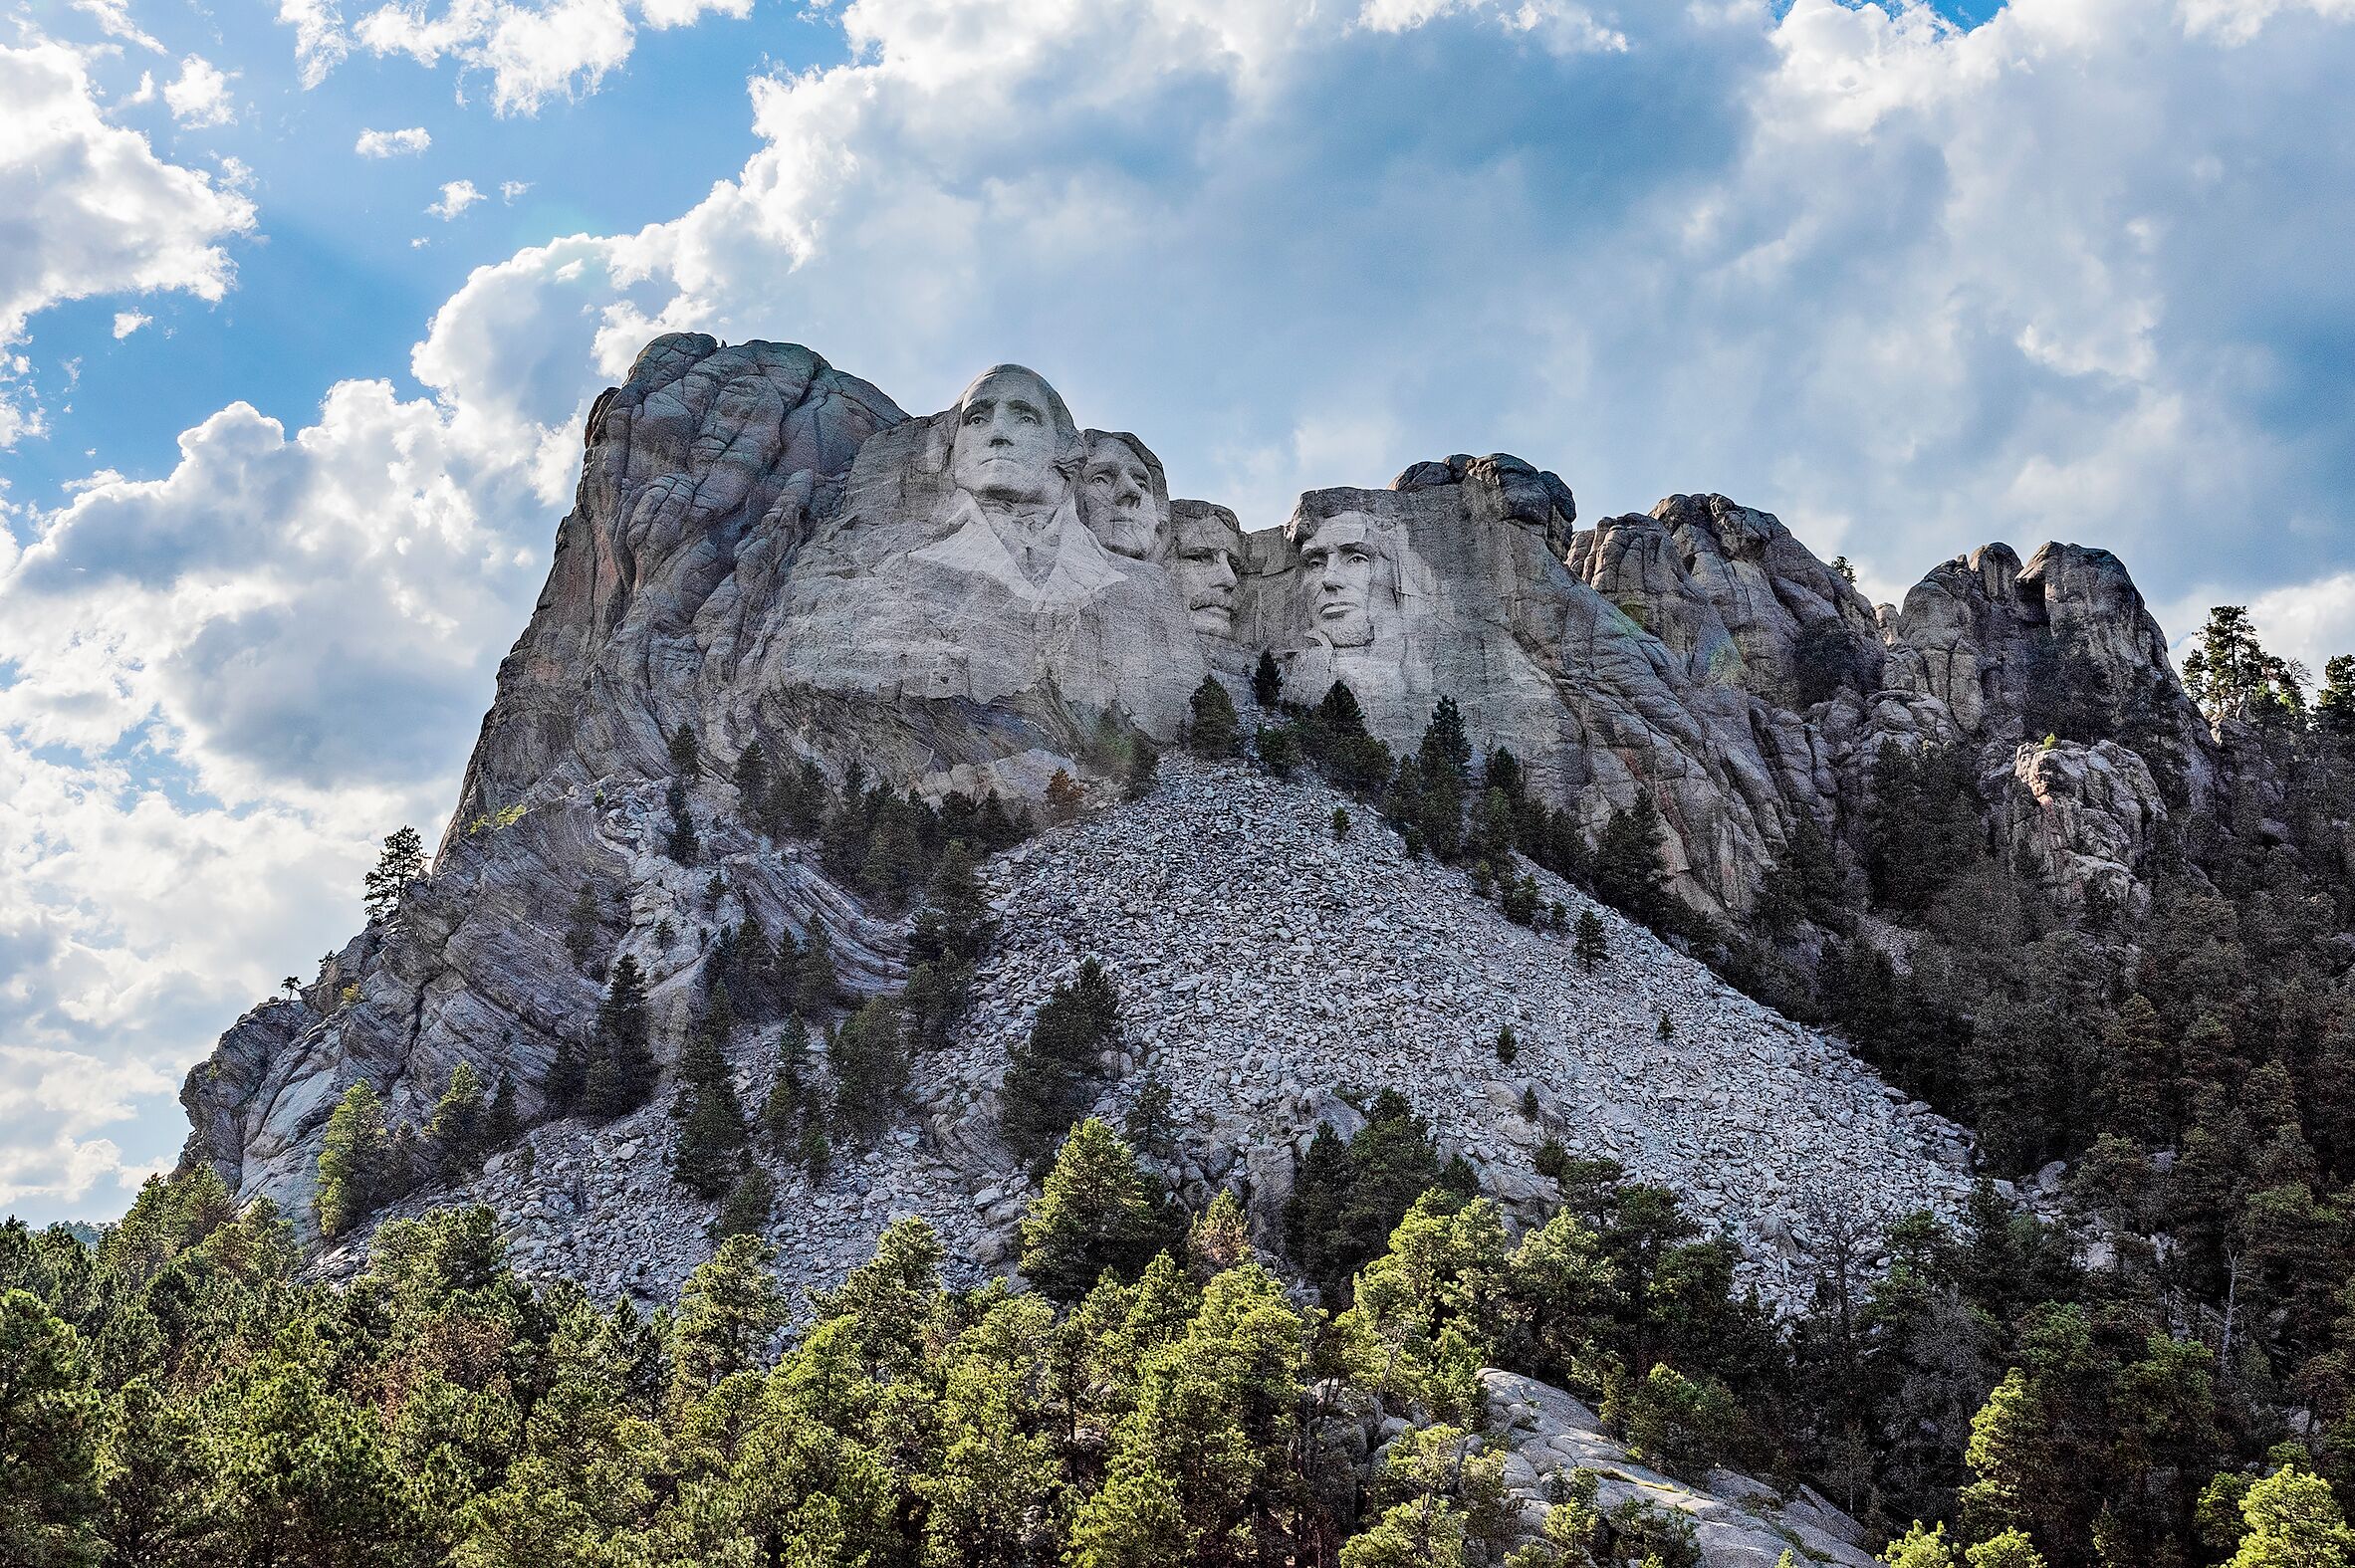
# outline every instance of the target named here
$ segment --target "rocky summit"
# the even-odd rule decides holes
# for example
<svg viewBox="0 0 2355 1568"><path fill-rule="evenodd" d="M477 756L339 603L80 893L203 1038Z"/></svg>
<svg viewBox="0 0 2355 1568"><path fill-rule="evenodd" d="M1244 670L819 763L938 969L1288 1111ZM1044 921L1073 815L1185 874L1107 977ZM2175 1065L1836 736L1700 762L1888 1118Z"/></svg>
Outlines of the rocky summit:
<svg viewBox="0 0 2355 1568"><path fill-rule="evenodd" d="M1871 772L1892 749L1967 755L1986 836L2057 910L2148 903L2148 859L2171 813L2198 812L2237 765L2190 703L2124 566L2099 549L1986 547L1937 568L1897 606L1875 606L1772 517L1717 496L1683 496L1582 529L1565 481L1508 454L1418 462L1384 488L1311 491L1280 526L1248 529L1224 506L1171 497L1159 458L1135 434L1081 426L1046 379L1017 365L986 370L950 409L917 417L806 347L667 335L593 407L576 505L558 529L548 586L507 661L441 846L300 993L241 1018L185 1083L190 1164L209 1164L240 1197L271 1197L316 1239L318 1160L334 1108L364 1082L394 1128L423 1128L457 1071L508 1085L526 1144L401 1203L484 1198L532 1266L658 1294L706 1254L709 1207L673 1185L665 1095L598 1122L550 1097L550 1072L589 1047L620 960L642 979L654 1067L672 1072L738 932L824 943L849 1003L909 979L912 928L890 843L855 864L767 813L756 779L792 776L884 801L1081 815L986 863L999 931L944 1041L920 1052L878 1126L837 1148L815 1182L778 1158L769 1232L800 1279L834 1278L896 1212L927 1215L961 1269L1004 1269L1031 1179L1001 1141L1006 1064L1057 982L1098 957L1119 989L1122 1033L1089 1084L1107 1113L1128 1107L1148 1073L1170 1093L1178 1133L1161 1170L1191 1200L1231 1188L1274 1245L1297 1158L1320 1123L1348 1134L1371 1091L1397 1089L1494 1198L1531 1214L1549 1192L1532 1163L1548 1139L1668 1187L1742 1246L1744 1275L1773 1302L1798 1298L1820 1216L1878 1224L1912 1210L1951 1213L1971 1174L1970 1141L1820 1034L1736 994L1686 951L1601 910L1609 961L1586 972L1565 929L1508 922L1462 867L1422 859L1359 797L1359 827L1337 838L1326 785L1171 759L1158 785L1123 804L1111 758L1183 745L1203 691L1222 691L1250 731L1347 689L1351 724L1403 755L1451 703L1476 770L1498 764L1573 857L1637 813L1659 849L1662 892L1709 930L1744 928L1774 876L1871 809ZM763 1094L783 1023L772 1017L728 1042L742 1099ZM1592 900L1507 852L1502 873L1573 924ZM2102 741L2044 719L2057 702L2097 709ZM1907 937L1866 922L1862 933L1902 960Z"/></svg>

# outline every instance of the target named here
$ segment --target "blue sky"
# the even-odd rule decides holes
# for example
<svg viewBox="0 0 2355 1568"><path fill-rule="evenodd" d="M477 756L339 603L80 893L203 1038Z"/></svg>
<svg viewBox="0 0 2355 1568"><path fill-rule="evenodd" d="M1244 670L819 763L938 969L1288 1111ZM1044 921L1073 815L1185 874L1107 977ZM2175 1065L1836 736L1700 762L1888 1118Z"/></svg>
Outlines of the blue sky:
<svg viewBox="0 0 2355 1568"><path fill-rule="evenodd" d="M1184 493L1223 501L1267 527L1304 486L1382 482L1411 460L1510 449L1562 473L1589 520L1705 489L1777 512L1821 554L1846 553L1882 597L1976 544L2066 538L2118 550L2175 635L2212 601L2251 602L2268 638L2309 660L2355 645L2355 145L2342 100L2355 55L2351 0L2064 0L1865 6L1833 0L1352 0L1297 7L1247 0L272 0L205 10L186 0L21 0L1 21L0 374L0 1210L103 1218L180 1142L176 1079L237 1013L350 935L373 843L401 821L437 830L503 654L528 612L578 466L580 414L649 335L672 327L806 341L915 410L941 406L980 364L1015 357L1047 371L1085 422L1142 433Z"/></svg>

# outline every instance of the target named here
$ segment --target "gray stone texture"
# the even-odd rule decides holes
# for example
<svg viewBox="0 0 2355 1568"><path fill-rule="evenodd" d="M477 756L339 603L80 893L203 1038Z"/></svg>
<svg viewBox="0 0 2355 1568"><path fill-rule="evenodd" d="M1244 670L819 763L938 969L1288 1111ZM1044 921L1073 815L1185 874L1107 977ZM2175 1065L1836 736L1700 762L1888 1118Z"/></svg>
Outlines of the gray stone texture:
<svg viewBox="0 0 2355 1568"><path fill-rule="evenodd" d="M577 502L559 528L547 588L506 662L432 872L293 1000L249 1012L188 1077L189 1153L308 1224L318 1141L338 1095L365 1075L405 1120L422 1121L458 1059L515 1078L528 1120L557 1040L585 1038L600 988L564 950L566 911L586 880L607 911L603 941L648 971L660 1049L675 1050L713 931L754 913L769 933L826 927L851 987L875 992L901 979L905 926L871 917L799 851L748 831L729 777L747 745L937 795L953 787L1035 796L1108 726L1174 745L1206 672L1237 691L1263 648L1275 652L1296 701L1348 680L1382 740L1411 748L1441 695L1456 698L1480 747L1510 746L1541 793L1592 829L1647 790L1661 808L1677 890L1701 908L1738 918L1799 820L1852 821L1880 746L1959 742L1975 746L1993 831L2065 902L2096 886L2132 901L2166 801L2160 772L2207 799L2223 763L2166 662L2164 640L2118 561L2102 551L2047 545L2024 566L2002 545L1936 568L1898 609L1873 607L1766 513L1689 495L1581 532L1564 482L1507 454L1414 464L1386 489L1312 491L1284 526L1244 531L1223 507L1169 497L1159 463L1135 436L1082 428L1044 379L1012 365L984 372L951 409L918 418L802 346L664 336L591 410ZM1349 845L1257 852L1247 834L1200 862L1201 828L1170 839L1150 802L1117 816L1142 860L1090 825L1010 860L1003 877L1088 842L1053 896L1096 911L1068 930L1052 899L992 967L976 1016L946 1060L918 1064L924 1131L860 1198L942 1160L942 1204L1001 1183L971 1107L1049 979L1045 931L1065 963L1116 940L1143 1019L1211 1122L1183 1180L1270 1190L1369 1037L1401 1052L1388 1067L1510 1193L1529 1182L1515 1083L1479 1072L1468 1034L1542 997L1550 1123L1699 1198L1766 1260L1773 1204L1819 1163L1854 1163L1910 1202L1947 1192L1952 1130L1921 1125L1919 1159L1876 1164L1911 1125L1841 1050L1738 1000L1627 927L1620 1001L1575 984L1546 940L1505 928L1361 835ZM2034 669L2057 633L2082 650L2115 696L2141 692L2163 758L2115 744L2039 746L2023 730ZM1164 795L1194 814L1297 816L1267 784L1233 774L1190 778ZM686 794L705 847L693 867L665 856L670 739L692 724L702 749ZM1637 1061L1612 1045L1652 1006L1701 1008L1668 1061ZM1896 1141L1837 1152L1859 1116ZM1789 1170L1753 1164L1782 1146L1814 1151Z"/></svg>

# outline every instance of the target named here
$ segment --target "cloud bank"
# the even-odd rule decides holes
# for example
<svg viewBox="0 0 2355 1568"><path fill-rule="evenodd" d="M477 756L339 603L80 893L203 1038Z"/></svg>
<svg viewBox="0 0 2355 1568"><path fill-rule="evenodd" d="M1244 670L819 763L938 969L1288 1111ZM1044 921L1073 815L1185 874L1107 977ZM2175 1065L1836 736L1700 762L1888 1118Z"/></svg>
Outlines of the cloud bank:
<svg viewBox="0 0 2355 1568"><path fill-rule="evenodd" d="M650 335L673 328L804 340L913 408L943 406L976 366L1017 357L1051 375L1085 422L1140 431L1167 460L1174 486L1272 525L1303 486L1381 482L1413 459L1508 449L1562 472L1590 518L1705 489L1777 511L1822 554L1847 553L1883 596L1971 545L2067 539L2115 548L2174 621L2213 600L2251 601L2272 640L2316 664L2349 636L2355 341L2355 146L2327 136L2355 51L2347 0L2021 0L1966 33L1918 7L1735 1L1688 7L1373 0L1355 12L1225 0L855 0L837 13L848 63L751 81L756 151L687 212L626 234L567 236L477 269L428 324L410 364L424 395L349 381L300 429L239 404L187 432L165 478L98 477L0 559L0 1131L43 1129L0 1183L0 1203L96 1204L122 1163L112 1132L240 1008L354 925L357 874L391 825L439 820L502 651L528 611L579 456L578 418ZM354 46L488 73L503 112L587 90L627 57L634 27L684 24L708 6L600 3L384 7L350 25L324 4L285 0L280 11L320 73ZM152 282L216 298L229 277L216 243L252 213L192 205ZM0 255L0 304L18 323L69 286L18 280Z"/></svg>

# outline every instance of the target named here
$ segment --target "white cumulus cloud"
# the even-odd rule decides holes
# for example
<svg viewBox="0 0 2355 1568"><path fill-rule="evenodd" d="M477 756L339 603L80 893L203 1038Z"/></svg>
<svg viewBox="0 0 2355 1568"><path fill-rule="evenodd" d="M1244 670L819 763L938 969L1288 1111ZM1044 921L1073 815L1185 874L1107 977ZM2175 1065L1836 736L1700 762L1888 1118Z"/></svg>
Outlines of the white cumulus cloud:
<svg viewBox="0 0 2355 1568"><path fill-rule="evenodd" d="M389 130L362 129L356 140L354 150L360 156L379 159L424 152L431 144L430 132L423 127L407 127Z"/></svg>
<svg viewBox="0 0 2355 1568"><path fill-rule="evenodd" d="M180 76L163 88L164 100L174 118L184 126L201 127L226 124L235 118L235 109L229 95L229 83L233 74L226 74L199 56L191 55L182 59Z"/></svg>
<svg viewBox="0 0 2355 1568"><path fill-rule="evenodd" d="M118 341L126 338L139 330L151 324L153 318L139 311L122 311L116 313L113 323L113 336Z"/></svg>
<svg viewBox="0 0 2355 1568"><path fill-rule="evenodd" d="M179 290L209 301L220 299L233 278L233 265L221 242L254 226L254 206L245 196L205 173L161 160L143 134L108 121L80 53L36 36L18 47L0 47L0 211L9 215L0 224L0 350L21 337L31 317L56 303L111 294ZM0 448L39 425L39 412L25 402L21 374L0 380Z"/></svg>
<svg viewBox="0 0 2355 1568"><path fill-rule="evenodd" d="M440 199L426 208L428 213L446 222L453 220L466 210L485 198L470 180L461 179L442 184Z"/></svg>
<svg viewBox="0 0 2355 1568"><path fill-rule="evenodd" d="M348 28L332 0L281 0L280 22L296 28L298 57L307 85L314 85L356 46L379 56L402 55L430 68L450 59L464 71L488 72L492 81L491 101L498 114L536 114L547 102L591 93L632 54L639 23L659 30L688 26L710 15L742 20L751 14L753 0L446 0L437 8L427 0L400 0L371 9Z"/></svg>

